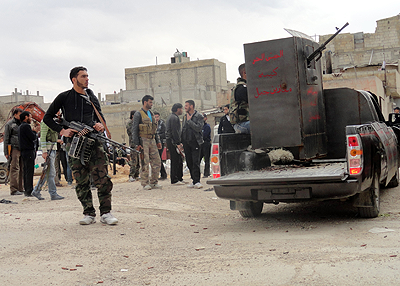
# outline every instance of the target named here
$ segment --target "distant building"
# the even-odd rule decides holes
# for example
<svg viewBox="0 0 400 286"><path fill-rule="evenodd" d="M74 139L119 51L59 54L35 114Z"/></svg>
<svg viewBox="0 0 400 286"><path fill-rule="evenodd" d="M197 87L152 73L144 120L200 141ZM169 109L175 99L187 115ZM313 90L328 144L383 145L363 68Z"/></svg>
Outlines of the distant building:
<svg viewBox="0 0 400 286"><path fill-rule="evenodd" d="M9 95L0 96L0 103L5 104L12 103L16 103L14 104L29 102L31 101L36 103L40 105L44 103L44 97L40 95L38 90L36 95L32 94L29 94L29 90L26 90L26 94L21 91L19 92L16 87L14 91Z"/></svg>
<svg viewBox="0 0 400 286"><path fill-rule="evenodd" d="M321 60L322 66L324 73L323 80L324 88L348 87L356 89L361 89L373 92L378 96L382 111L387 119L387 114L393 111L393 107L400 104L400 71L399 67L400 53L400 13L399 15L384 19L378 20L375 33L365 33L361 32L352 34L348 33L340 34L328 44ZM332 35L319 36L320 45Z"/></svg>
<svg viewBox="0 0 400 286"><path fill-rule="evenodd" d="M191 61L186 52L181 53L177 51L171 59L171 64L166 64L132 68L125 68L126 90L122 90L118 93L106 95L106 101L117 103L130 102L140 102L143 96L147 94L152 95L157 103L164 105L171 105L177 102L183 103L189 99L193 99L196 103L196 109L205 109L220 106L228 103L230 91L227 85L226 64L214 59Z"/></svg>

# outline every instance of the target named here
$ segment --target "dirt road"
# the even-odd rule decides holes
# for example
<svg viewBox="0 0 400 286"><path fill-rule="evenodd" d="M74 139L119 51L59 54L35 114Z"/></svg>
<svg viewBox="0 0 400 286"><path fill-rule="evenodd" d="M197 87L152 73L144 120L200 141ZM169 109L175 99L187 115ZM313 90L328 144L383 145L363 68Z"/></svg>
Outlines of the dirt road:
<svg viewBox="0 0 400 286"><path fill-rule="evenodd" d="M0 197L18 202L18 204L0 204L1 226L0 285L236 285L400 285L400 221L399 188L386 190L382 193L381 216L375 219L360 219L353 208L346 202L329 202L306 204L265 205L263 215L258 219L242 219L237 212L229 210L229 202L216 198L215 193L210 191L188 189L184 186L172 186L164 180L162 190L143 191L138 182L130 183L124 179L114 180L113 201L113 212L120 222L117 226L108 226L100 223L84 226L78 224L82 211L73 189L65 187L59 189L59 193L67 198L61 201L51 201L47 192L43 193L45 201L19 196L10 196L8 186L0 186ZM384 233L370 233L373 228L383 229Z"/></svg>

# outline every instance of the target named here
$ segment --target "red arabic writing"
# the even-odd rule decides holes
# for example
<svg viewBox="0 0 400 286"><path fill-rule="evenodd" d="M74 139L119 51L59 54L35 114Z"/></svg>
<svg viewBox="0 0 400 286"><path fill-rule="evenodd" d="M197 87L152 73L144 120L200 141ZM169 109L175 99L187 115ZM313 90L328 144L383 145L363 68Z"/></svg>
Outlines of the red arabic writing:
<svg viewBox="0 0 400 286"><path fill-rule="evenodd" d="M257 89L256 87L257 95L254 95L255 98L259 98L260 95L271 95L279 93L290 92L293 90L291 88L287 89L282 89L279 87L280 88L275 88L271 91L259 91L258 87Z"/></svg>
<svg viewBox="0 0 400 286"><path fill-rule="evenodd" d="M265 61L267 61L274 60L283 56L283 50L280 50L279 56L278 54L270 57L265 58L265 57L265 53L262 53L261 58L257 57L253 60L253 64L257 63L255 62L263 61L265 59Z"/></svg>
<svg viewBox="0 0 400 286"><path fill-rule="evenodd" d="M271 74L264 75L262 71L261 74L260 73L259 78L266 77L272 78L273 76L277 76L277 72L275 71L279 68L277 67L276 67Z"/></svg>

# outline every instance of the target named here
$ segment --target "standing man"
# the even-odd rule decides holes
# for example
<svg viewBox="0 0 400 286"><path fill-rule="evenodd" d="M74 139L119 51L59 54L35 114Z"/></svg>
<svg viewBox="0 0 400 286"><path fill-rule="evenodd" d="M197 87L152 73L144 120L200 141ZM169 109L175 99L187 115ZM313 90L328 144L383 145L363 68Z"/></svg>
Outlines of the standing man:
<svg viewBox="0 0 400 286"><path fill-rule="evenodd" d="M203 120L203 116L195 110L195 104L193 100L187 100L185 103L185 108L186 114L184 118L182 130L182 136L181 136L185 153L187 165L190 171L192 183L188 184L188 188L194 188L199 189L204 186L200 183L200 149L203 142L202 132L202 128L204 124Z"/></svg>
<svg viewBox="0 0 400 286"><path fill-rule="evenodd" d="M30 197L32 196L33 186L34 167L36 155L37 145L37 134L40 129L40 125L35 126L33 131L31 127L32 117L31 112L25 111L20 114L20 118L21 124L18 131L19 147L24 167L24 192L25 196Z"/></svg>
<svg viewBox="0 0 400 286"><path fill-rule="evenodd" d="M60 200L65 198L57 194L57 190L55 180L56 175L55 160L56 156L57 148L58 133L50 128L42 121L40 125L40 144L42 151L42 156L45 160L49 155L49 164L46 175L47 179L48 191L50 195L51 200ZM40 193L39 186L39 181L36 187L31 194L39 200L44 200ZM50 148L52 150L49 152Z"/></svg>
<svg viewBox="0 0 400 286"><path fill-rule="evenodd" d="M130 169L129 178L130 182L133 182L137 180L139 176L140 165L139 162L139 153L135 152L130 152L129 159L129 163ZM132 148L136 148L132 135L133 127L133 118L136 111L134 110L130 112L130 118L127 123L126 127L129 140L129 146Z"/></svg>
<svg viewBox="0 0 400 286"><path fill-rule="evenodd" d="M166 127L164 122L160 117L160 113L156 112L154 112L155 120L156 118L157 128L157 135L159 136L161 145L161 149L159 149L159 153L160 159L162 158L163 148L164 150L166 139ZM164 163L161 159L161 165L160 176L159 180L163 180L167 179L167 174L165 170Z"/></svg>
<svg viewBox="0 0 400 286"><path fill-rule="evenodd" d="M181 125L179 117L183 112L182 110L183 106L179 103L175 103L172 107L172 112L167 119L166 124L166 141L167 147L170 153L171 167L170 172L170 176L171 184L180 185L184 185L185 183L183 180L183 161L182 154L178 153L177 148L183 149L181 141Z"/></svg>
<svg viewBox="0 0 400 286"><path fill-rule="evenodd" d="M77 121L93 127L98 132L103 133L105 128L103 124L104 120L98 99L90 89L87 89L89 82L89 76L85 67L74 67L70 72L70 79L73 85L72 89L59 94L51 104L44 117L44 122L52 129L60 133L61 136L67 137L67 150L69 150L72 138L77 130L69 129L64 129L53 120L57 112L61 109L66 121ZM94 209L91 189L90 184L90 177L96 186L100 205L100 222L111 225L118 223L118 220L110 213L111 209L111 192L113 185L108 174L108 159L101 143L97 139L92 148L89 162L84 165L81 163L80 159L69 157L70 166L77 184L75 189L78 197L83 207L84 218L78 222L82 225L88 225L94 223L96 214Z"/></svg>
<svg viewBox="0 0 400 286"><path fill-rule="evenodd" d="M150 109L152 108L154 98L149 95L145 95L142 99L143 108L134 114L132 135L137 151L143 150L144 156L144 162L142 162L141 177L141 184L145 190L156 189L163 188L158 183L158 174L160 173L161 161L158 151L161 147L160 140L156 132L157 130L157 126L154 115ZM149 180L149 163L151 166L151 177Z"/></svg>
<svg viewBox="0 0 400 286"><path fill-rule="evenodd" d="M210 176L210 165L211 145L211 130L210 125L206 122L207 120L207 116L208 115L204 114L203 115L204 124L202 130L203 140L205 142L201 145L201 149L200 162L203 157L205 163L204 170L203 175L204 173L204 178L206 178Z"/></svg>
<svg viewBox="0 0 400 286"><path fill-rule="evenodd" d="M235 131L230 121L229 110L229 104L228 104L224 106L223 110L224 116L221 117L220 122L218 128L218 134L233 133L235 133Z"/></svg>
<svg viewBox="0 0 400 286"><path fill-rule="evenodd" d="M23 195L23 164L19 147L18 133L19 127L21 123L19 119L23 109L17 108L12 111L13 118L5 124L4 139L4 154L7 159L11 161L9 176L10 178L10 195Z"/></svg>
<svg viewBox="0 0 400 286"><path fill-rule="evenodd" d="M249 134L250 132L249 110L248 99L247 86L246 84L247 76L245 68L245 64L241 64L238 69L240 76L237 80L237 84L233 89L233 91L231 95L230 116L231 123L234 124L234 129L236 133L245 133Z"/></svg>

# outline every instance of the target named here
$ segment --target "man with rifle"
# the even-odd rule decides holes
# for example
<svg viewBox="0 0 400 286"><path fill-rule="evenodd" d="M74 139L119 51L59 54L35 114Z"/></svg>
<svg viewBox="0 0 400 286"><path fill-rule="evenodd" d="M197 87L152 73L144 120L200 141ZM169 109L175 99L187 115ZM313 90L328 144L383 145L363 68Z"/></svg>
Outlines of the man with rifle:
<svg viewBox="0 0 400 286"><path fill-rule="evenodd" d="M51 128L70 140L67 144L67 150L71 148L72 137L81 136L74 134L81 130L75 130L70 127L65 129L53 120L57 112L61 109L66 121L71 122L75 121L83 124L102 134L105 129L105 123L98 100L91 90L87 88L89 83L89 79L86 67L74 67L70 72L70 79L73 84L73 88L58 95L52 103L46 113L43 120ZM100 204L100 221L106 224L113 225L119 222L111 213L111 191L113 186L111 179L108 175L108 160L101 142L97 139L93 139L92 147L82 152L91 152L88 163L79 158L68 157L71 169L77 182L76 189L77 196L83 207L84 218L78 222L82 225L88 225L94 223L96 214L93 205L92 194L90 184L90 176L93 180L93 182L98 189L98 196Z"/></svg>
<svg viewBox="0 0 400 286"><path fill-rule="evenodd" d="M7 122L5 126L4 137L4 154L8 161L9 174L10 184L10 191L11 195L23 195L23 165L21 155L19 148L18 137L18 130L21 123L19 117L23 110L19 108L15 108L12 113L13 118Z"/></svg>

